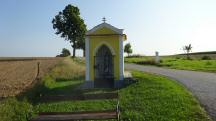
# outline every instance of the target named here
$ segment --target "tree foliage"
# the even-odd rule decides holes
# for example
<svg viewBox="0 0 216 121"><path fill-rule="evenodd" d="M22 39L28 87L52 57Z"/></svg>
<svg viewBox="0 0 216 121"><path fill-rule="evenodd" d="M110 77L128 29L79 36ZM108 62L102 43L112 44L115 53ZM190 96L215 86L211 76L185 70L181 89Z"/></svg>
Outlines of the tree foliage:
<svg viewBox="0 0 216 121"><path fill-rule="evenodd" d="M64 48L63 47L61 54L56 56L59 57L66 57L71 55L70 51L68 49Z"/></svg>
<svg viewBox="0 0 216 121"><path fill-rule="evenodd" d="M84 45L85 43L84 38L85 40L85 34L87 30L84 21L80 16L79 8L69 4L69 5L66 6L64 10L58 13L59 14L55 16L52 21L53 27L56 31L56 34L59 35L67 41L68 41L72 44L73 50L73 57L75 57L76 49L84 49Z"/></svg>
<svg viewBox="0 0 216 121"><path fill-rule="evenodd" d="M128 54L128 57L132 52L131 44L129 43L127 43L124 48L124 52Z"/></svg>
<svg viewBox="0 0 216 121"><path fill-rule="evenodd" d="M183 50L186 51L187 57L187 59L190 59L189 54L192 50L192 47L190 43L189 45L187 45L183 46Z"/></svg>

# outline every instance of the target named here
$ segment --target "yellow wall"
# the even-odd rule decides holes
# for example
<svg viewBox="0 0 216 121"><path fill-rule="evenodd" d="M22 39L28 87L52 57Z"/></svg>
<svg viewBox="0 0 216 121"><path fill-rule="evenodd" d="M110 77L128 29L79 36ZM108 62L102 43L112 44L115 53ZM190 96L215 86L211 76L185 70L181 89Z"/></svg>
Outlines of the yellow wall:
<svg viewBox="0 0 216 121"><path fill-rule="evenodd" d="M119 70L120 72L119 67L119 36L117 35L115 36L90 36L89 39L89 43L90 49L89 53L90 57L90 80L94 80L94 53L96 48L102 44L100 43L108 43L113 49L115 53L114 58L114 74L115 80L119 80L120 79L119 74ZM107 28L102 28L93 33L91 34L111 34L116 33L111 30Z"/></svg>

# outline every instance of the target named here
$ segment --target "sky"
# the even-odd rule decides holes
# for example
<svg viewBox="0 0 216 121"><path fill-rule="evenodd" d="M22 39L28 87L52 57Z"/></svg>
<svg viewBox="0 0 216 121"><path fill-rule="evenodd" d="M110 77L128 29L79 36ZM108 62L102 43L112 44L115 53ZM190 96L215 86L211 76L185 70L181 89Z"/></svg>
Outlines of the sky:
<svg viewBox="0 0 216 121"><path fill-rule="evenodd" d="M51 22L54 16L64 9L66 5L71 4L78 7L80 10L81 16L84 20L88 30L101 23L103 17L106 17L107 23L108 23L118 28L123 29L128 38L129 39L123 43L125 44L130 42L133 50L133 54L150 55L154 55L156 50L161 55L168 55L172 54L183 53L182 47L185 45L192 44L192 52L209 51L216 51L216 0L0 0L0 57L10 57L14 56L17 57L48 56L50 57L55 56L61 52L62 48L68 48L72 52L70 44L58 35L56 35ZM78 51L77 54L82 55L82 51Z"/></svg>

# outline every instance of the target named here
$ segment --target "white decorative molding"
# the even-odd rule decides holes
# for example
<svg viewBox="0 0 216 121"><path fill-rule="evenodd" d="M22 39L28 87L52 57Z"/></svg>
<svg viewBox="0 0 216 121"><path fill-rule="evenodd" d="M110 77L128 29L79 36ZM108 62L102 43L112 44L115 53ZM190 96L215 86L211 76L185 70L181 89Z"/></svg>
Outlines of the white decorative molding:
<svg viewBox="0 0 216 121"><path fill-rule="evenodd" d="M112 55L116 55L115 51L109 43L105 41L101 41L98 46L94 49L94 55L95 57L98 50L101 46L106 45L110 50L112 54Z"/></svg>
<svg viewBox="0 0 216 121"><path fill-rule="evenodd" d="M123 33L123 29L119 29L107 23L104 23L100 24L96 26L90 30L86 32L86 35L88 35L95 32L95 31L104 27L108 28L118 33L118 34L122 34Z"/></svg>
<svg viewBox="0 0 216 121"><path fill-rule="evenodd" d="M90 51L89 53L90 49L90 46L89 37L86 37L85 40L85 48L86 62L86 81L89 81L90 79Z"/></svg>
<svg viewBox="0 0 216 121"><path fill-rule="evenodd" d="M120 77L119 75L121 81L122 80L124 79L124 58L123 53L124 55L123 46L123 36L119 36L119 67L120 65L119 69L120 73L119 71Z"/></svg>

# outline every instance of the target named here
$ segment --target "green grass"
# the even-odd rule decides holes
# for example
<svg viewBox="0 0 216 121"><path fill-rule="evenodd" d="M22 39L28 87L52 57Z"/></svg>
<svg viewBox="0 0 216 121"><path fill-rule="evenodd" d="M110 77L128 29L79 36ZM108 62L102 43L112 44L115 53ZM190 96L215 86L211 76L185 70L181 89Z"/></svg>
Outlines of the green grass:
<svg viewBox="0 0 216 121"><path fill-rule="evenodd" d="M158 76L151 74L139 72L133 72L133 76L138 80L138 82L121 89L120 90L120 105L121 109L122 119L127 120L145 120L149 121L149 120L153 121L158 120L158 121L169 120L175 120L179 121L180 120L187 121L198 120L202 121L209 120L205 112L200 106L196 99L181 85L175 81L169 79L165 77ZM46 111L64 111L68 112L73 111L86 111L99 110L114 109L116 105L117 101L115 100L92 100L88 101L67 101L44 103L42 102L35 105L35 112ZM90 89L82 92L94 92L98 93L102 91L107 93L114 90L94 89ZM62 84L58 83L58 84L54 84L55 86L59 85L61 88ZM68 83L71 86L77 83ZM54 93L57 90L53 90ZM65 83L64 81L60 83Z"/></svg>
<svg viewBox="0 0 216 121"><path fill-rule="evenodd" d="M139 57L135 58L126 58L124 62L133 63L144 65L154 65L162 67L166 67L175 69L190 70L199 71L216 72L216 60L206 60L196 59L188 60L183 58L175 57L161 57L161 61L160 64L155 64L153 58L154 57Z"/></svg>
<svg viewBox="0 0 216 121"><path fill-rule="evenodd" d="M205 121L210 120L207 115L205 111L201 108L197 100L193 97L191 93L187 90L180 84L173 80L168 79L168 78L151 74L134 71L135 72L132 73L137 82L127 86L119 90L120 98L121 116L122 120L135 121L140 121L144 120L149 121L162 121L166 120L179 121ZM114 109L118 100L100 100L78 101L59 101L45 102L41 101L39 97L42 95L52 95L63 94L68 95L82 93L91 93L112 92L117 90L115 89L96 89L80 90L74 89L84 81L83 65L80 65L73 61L68 59L60 64L44 77L39 85L34 88L27 93L23 94L21 98L9 98L1 101L0 106L0 116L2 121L26 121L32 117L34 117L36 113L43 111L62 111L66 112L77 111L86 111L99 110ZM80 71L78 76L76 71ZM69 74L67 71L74 72Z"/></svg>
<svg viewBox="0 0 216 121"><path fill-rule="evenodd" d="M10 98L5 99L1 101L0 102L0 121L28 121L32 115L33 109L33 107L26 99L22 100L18 100L14 97L10 97Z"/></svg>
<svg viewBox="0 0 216 121"><path fill-rule="evenodd" d="M164 77L151 74L139 72L133 72L133 76L138 80L138 83L131 85L128 87L121 90L121 101L123 113L123 116L132 118L134 117L138 120L139 117L143 120L152 121L163 121L167 120L168 121L173 120L180 121L190 121L197 120L203 121L208 120L207 116L203 109L202 109L197 101L188 90L187 90L181 85L175 81Z"/></svg>
<svg viewBox="0 0 216 121"><path fill-rule="evenodd" d="M189 70L201 71L216 72L216 60L191 60L181 59L165 58L161 64L162 66L166 66L172 68L180 69Z"/></svg>
<svg viewBox="0 0 216 121"><path fill-rule="evenodd" d="M135 63L143 61L152 60L152 58L147 56L143 56L139 57L132 57L128 58L128 57L125 58L125 62L130 63Z"/></svg>

